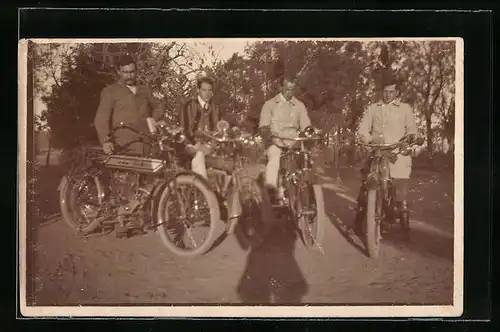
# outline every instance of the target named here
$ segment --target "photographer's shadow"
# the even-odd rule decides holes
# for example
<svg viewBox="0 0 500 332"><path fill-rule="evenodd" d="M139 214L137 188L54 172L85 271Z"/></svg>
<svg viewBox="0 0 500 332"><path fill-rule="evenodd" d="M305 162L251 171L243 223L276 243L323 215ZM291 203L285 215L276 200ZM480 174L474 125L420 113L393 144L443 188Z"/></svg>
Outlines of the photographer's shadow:
<svg viewBox="0 0 500 332"><path fill-rule="evenodd" d="M247 257L246 266L239 282L237 292L242 302L246 304L275 304L296 305L301 303L303 296L308 292L308 285L295 259L294 254L295 244L298 237L297 233L289 228L286 223L292 222L289 220L280 220L274 223L264 242L257 246L251 247Z"/></svg>

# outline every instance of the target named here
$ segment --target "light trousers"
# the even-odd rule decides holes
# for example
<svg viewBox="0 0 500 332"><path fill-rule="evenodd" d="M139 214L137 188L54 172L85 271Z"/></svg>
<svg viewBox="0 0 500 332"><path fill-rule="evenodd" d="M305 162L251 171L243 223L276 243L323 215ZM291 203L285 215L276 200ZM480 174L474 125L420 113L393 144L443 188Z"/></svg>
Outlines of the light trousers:
<svg viewBox="0 0 500 332"><path fill-rule="evenodd" d="M191 167L192 171L200 175L206 179L208 178L207 173L205 158L205 154L210 152L208 148L208 147L198 143L193 147L197 150L194 156L191 161Z"/></svg>
<svg viewBox="0 0 500 332"><path fill-rule="evenodd" d="M277 146L273 144L266 150L268 159L266 169L265 184L274 188L277 188L278 176L280 163L281 149Z"/></svg>

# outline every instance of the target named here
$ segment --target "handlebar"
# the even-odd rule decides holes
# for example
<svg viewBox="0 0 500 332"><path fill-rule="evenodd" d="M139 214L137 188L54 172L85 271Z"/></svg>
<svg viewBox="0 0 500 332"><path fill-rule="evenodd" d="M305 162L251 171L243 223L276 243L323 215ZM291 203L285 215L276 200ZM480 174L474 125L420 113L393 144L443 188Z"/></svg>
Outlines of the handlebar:
<svg viewBox="0 0 500 332"><path fill-rule="evenodd" d="M371 143L366 143L357 141L356 144L361 145L366 147L377 148L390 149L394 149L403 142L391 143L377 143L379 144Z"/></svg>
<svg viewBox="0 0 500 332"><path fill-rule="evenodd" d="M198 132L198 134L204 136L209 139L215 141L219 143L234 143L239 142L242 140L241 137L236 138L224 137L218 137L214 134L209 132L201 131L203 132Z"/></svg>
<svg viewBox="0 0 500 332"><path fill-rule="evenodd" d="M423 139L419 138L414 139L410 142L409 142L403 138L403 139L395 143L365 143L358 140L355 141L356 144L367 147L374 148L378 148L388 150L394 149L401 146L402 144L407 143L409 148L410 147L414 145L422 145L423 143Z"/></svg>
<svg viewBox="0 0 500 332"><path fill-rule="evenodd" d="M139 131L131 126L120 123L119 125L112 129L108 137L113 137L115 132L119 130L126 129L131 131L138 135L141 138L151 138L152 135Z"/></svg>
<svg viewBox="0 0 500 332"><path fill-rule="evenodd" d="M283 140L296 141L300 141L317 140L321 140L324 138L320 136L310 137L303 137L289 138L276 135L271 135L272 138L283 139Z"/></svg>

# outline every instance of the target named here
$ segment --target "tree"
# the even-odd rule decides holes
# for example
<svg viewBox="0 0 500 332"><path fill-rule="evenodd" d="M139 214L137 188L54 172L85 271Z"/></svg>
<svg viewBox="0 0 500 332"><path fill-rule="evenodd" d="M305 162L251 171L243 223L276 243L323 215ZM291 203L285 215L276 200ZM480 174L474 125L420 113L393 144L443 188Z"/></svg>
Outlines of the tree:
<svg viewBox="0 0 500 332"><path fill-rule="evenodd" d="M45 166L50 166L51 146L52 140L50 131L50 127L48 126L47 117L48 112L45 109L41 114L35 115L35 127L37 132L47 132L48 134L48 148L46 157Z"/></svg>
<svg viewBox="0 0 500 332"><path fill-rule="evenodd" d="M97 137L93 125L93 121L99 102L101 90L116 79L116 60L125 53L131 54L137 60L139 81L144 84L150 86L155 96L163 101L166 108L166 118L172 121L176 121L175 113L192 88L187 77L193 70L189 69L190 57L183 44L172 42L167 44L153 43L102 43L74 45L70 48L65 44L65 49L71 49L71 52L60 52L61 46L51 45L40 49L40 54L47 56L50 60L40 62L37 68L40 77L53 77L51 87L39 90L44 93L42 99L48 107L47 112L44 116L52 134L54 146L61 148L68 148L83 141L97 143ZM54 58L58 59L57 63Z"/></svg>
<svg viewBox="0 0 500 332"><path fill-rule="evenodd" d="M437 102L444 99L449 103L454 103L455 59L455 50L453 42L444 41L420 41L416 42L406 42L398 44L398 52L403 55L400 57L401 75L406 81L406 90L403 96L403 100L413 104L423 118L425 126L424 130L427 137L427 149L430 157L429 161L432 166L436 139L440 132L439 127L443 125L440 122L440 114ZM454 109L446 107L446 111L454 112Z"/></svg>
<svg viewBox="0 0 500 332"><path fill-rule="evenodd" d="M105 43L70 45L62 44L50 44L40 48L37 65L39 81L50 78L51 87L37 89L44 94L48 108L45 118L52 133L54 146L62 147L73 141L67 137L90 137L95 131L90 127L98 104L101 89L115 79L115 61L125 53L130 53L138 60L140 81L150 86L155 96L164 102L167 121L175 122L177 110L195 90L194 79L197 73L203 72L215 79L215 101L239 119L249 118L255 127L258 120L263 103L279 92L279 77L285 74L297 75L298 90L297 97L305 103L314 125L326 130L338 127L340 132L351 133L355 131L367 105L380 99L380 83L385 74L391 73L403 78L404 84L400 98L414 107L423 133L427 136L427 148L432 157L438 140L445 139L452 144L454 135L454 42L430 41L402 41L378 42L300 40L302 41L259 41L248 44L243 54L236 54L222 62L211 46L206 54L199 54L189 45L175 42L163 43Z"/></svg>

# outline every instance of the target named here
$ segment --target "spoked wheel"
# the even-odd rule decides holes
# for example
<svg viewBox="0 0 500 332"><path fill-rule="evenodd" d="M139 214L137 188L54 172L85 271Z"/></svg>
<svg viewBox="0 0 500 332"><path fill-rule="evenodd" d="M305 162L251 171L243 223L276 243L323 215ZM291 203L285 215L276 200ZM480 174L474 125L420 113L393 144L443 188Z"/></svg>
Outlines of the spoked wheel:
<svg viewBox="0 0 500 332"><path fill-rule="evenodd" d="M218 201L215 194L201 178L194 174L179 174L170 182L169 182L163 191L158 204L158 229L162 242L170 251L179 256L188 257L192 257L202 255L211 249L215 241L221 236L225 229L225 225L220 218L220 213Z"/></svg>
<svg viewBox="0 0 500 332"><path fill-rule="evenodd" d="M381 224L382 205L380 201L377 190L369 190L367 194L367 201L365 217L365 227L366 243L369 257L376 259L378 258L379 254L381 238L380 226Z"/></svg>
<svg viewBox="0 0 500 332"><path fill-rule="evenodd" d="M103 190L101 183L97 177L90 176L80 179L70 179L66 176L62 178L59 188L59 200L62 217L66 224L70 226L75 232L86 234L91 233L99 227L101 222L99 214L100 208L102 206Z"/></svg>
<svg viewBox="0 0 500 332"><path fill-rule="evenodd" d="M321 248L321 243L324 233L324 223L326 218L326 214L324 208L324 204L323 191L321 185L310 185L305 190L308 192L303 193L297 201L299 206L296 211L300 213L299 222L299 227L301 232L301 236L304 244L307 248Z"/></svg>

